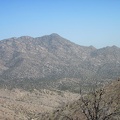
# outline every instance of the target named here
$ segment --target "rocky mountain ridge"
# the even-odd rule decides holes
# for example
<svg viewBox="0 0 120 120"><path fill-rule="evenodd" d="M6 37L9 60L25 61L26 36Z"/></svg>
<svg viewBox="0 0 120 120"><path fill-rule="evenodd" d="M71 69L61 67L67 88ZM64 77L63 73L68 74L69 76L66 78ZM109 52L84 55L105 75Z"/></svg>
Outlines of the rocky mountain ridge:
<svg viewBox="0 0 120 120"><path fill-rule="evenodd" d="M90 79L94 78L99 79L112 79L116 77L120 76L120 48L116 47L116 46L101 48L102 49L97 49L91 46L89 47L82 46L75 44L64 38L55 33L53 34L35 38L28 36L24 36L17 38L13 38L7 39L0 41L0 82L6 84L6 82L16 81L17 79L17 82L27 80L29 79L41 81L42 80L54 80L68 78L76 78L82 80Z"/></svg>

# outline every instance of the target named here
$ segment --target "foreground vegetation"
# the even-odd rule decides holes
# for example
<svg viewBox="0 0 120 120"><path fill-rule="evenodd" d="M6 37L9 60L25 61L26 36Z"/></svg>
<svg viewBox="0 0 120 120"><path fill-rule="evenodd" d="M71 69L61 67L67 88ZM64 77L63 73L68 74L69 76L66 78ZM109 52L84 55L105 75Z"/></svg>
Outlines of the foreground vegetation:
<svg viewBox="0 0 120 120"><path fill-rule="evenodd" d="M120 118L120 85L120 81L115 81L108 85L103 88L102 88L98 90L94 90L92 91L88 94L81 95L80 99L72 103L70 103L65 106L64 106L60 109L55 111L51 114L47 117L49 118L44 118L44 120L48 119L53 120L119 120Z"/></svg>
<svg viewBox="0 0 120 120"><path fill-rule="evenodd" d="M120 118L120 89L120 81L118 80L106 85L99 89L94 88L89 91L89 93L84 92L81 86L81 89L79 89L80 94L70 92L68 91L62 91L55 89L56 90L41 89L39 90L35 89L31 91L27 91L22 89L15 88L10 90L6 88L7 89L0 89L0 120L119 120Z"/></svg>

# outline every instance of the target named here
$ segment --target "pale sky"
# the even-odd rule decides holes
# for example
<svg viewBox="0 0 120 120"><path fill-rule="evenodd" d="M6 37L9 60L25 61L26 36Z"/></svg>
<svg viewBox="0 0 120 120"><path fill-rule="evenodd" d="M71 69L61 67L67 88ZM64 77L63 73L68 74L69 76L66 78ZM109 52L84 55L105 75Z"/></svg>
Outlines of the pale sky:
<svg viewBox="0 0 120 120"><path fill-rule="evenodd" d="M120 47L120 0L0 0L0 40L13 37L18 37L27 35L28 36L35 37L39 37L45 35L50 35L48 34L56 33L69 40L80 45L88 46L92 45L98 48L115 45L119 47Z"/></svg>

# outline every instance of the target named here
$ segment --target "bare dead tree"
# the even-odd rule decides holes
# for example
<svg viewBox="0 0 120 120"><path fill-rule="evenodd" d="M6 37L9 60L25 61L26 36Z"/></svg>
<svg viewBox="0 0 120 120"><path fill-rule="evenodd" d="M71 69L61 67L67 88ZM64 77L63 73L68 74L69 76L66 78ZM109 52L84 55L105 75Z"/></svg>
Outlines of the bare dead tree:
<svg viewBox="0 0 120 120"><path fill-rule="evenodd" d="M120 116L120 109L119 98L120 96L116 96L116 94L110 94L109 97L105 97L109 94L105 94L107 93L105 88L96 89L97 87L97 85L91 89L89 93L85 94L83 93L81 85L80 87L79 94L80 92L80 97L79 101L76 102L77 104L76 108L74 109L74 113L72 113L72 115L70 112L73 112L71 111L68 112L70 113L70 114L66 114L65 113L64 111L57 114L60 116L64 116L62 117L66 120L79 120L84 119L85 116L86 119L84 120L117 120L120 118L119 114ZM83 116L84 117L82 119L81 116ZM74 115L75 112L76 115ZM116 119L117 117L118 119ZM81 114L82 113L84 114Z"/></svg>
<svg viewBox="0 0 120 120"><path fill-rule="evenodd" d="M112 104L113 106L113 100L112 96L109 100L110 101L105 101L104 97L103 99L105 93L104 89L101 89L93 92L92 90L92 93L90 94L91 95L81 96L82 105L81 103L81 108L83 113L86 117L87 120L110 120L108 119L116 115L120 114L120 113L117 109L117 107L113 107Z"/></svg>

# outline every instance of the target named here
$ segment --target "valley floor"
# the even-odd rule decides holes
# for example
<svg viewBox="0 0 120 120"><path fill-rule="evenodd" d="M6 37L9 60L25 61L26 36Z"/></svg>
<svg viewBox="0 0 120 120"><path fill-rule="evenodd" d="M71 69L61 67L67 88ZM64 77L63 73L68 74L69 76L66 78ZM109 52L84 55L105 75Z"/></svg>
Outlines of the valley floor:
<svg viewBox="0 0 120 120"><path fill-rule="evenodd" d="M11 90L5 89L0 89L0 120L28 120L34 118L34 120L41 116L54 110L65 104L73 101L78 99L79 98L79 94L72 93L68 92L57 91L57 90L52 91L44 89L42 89L39 91L35 89L35 90L31 92L22 90L20 89L15 89Z"/></svg>

